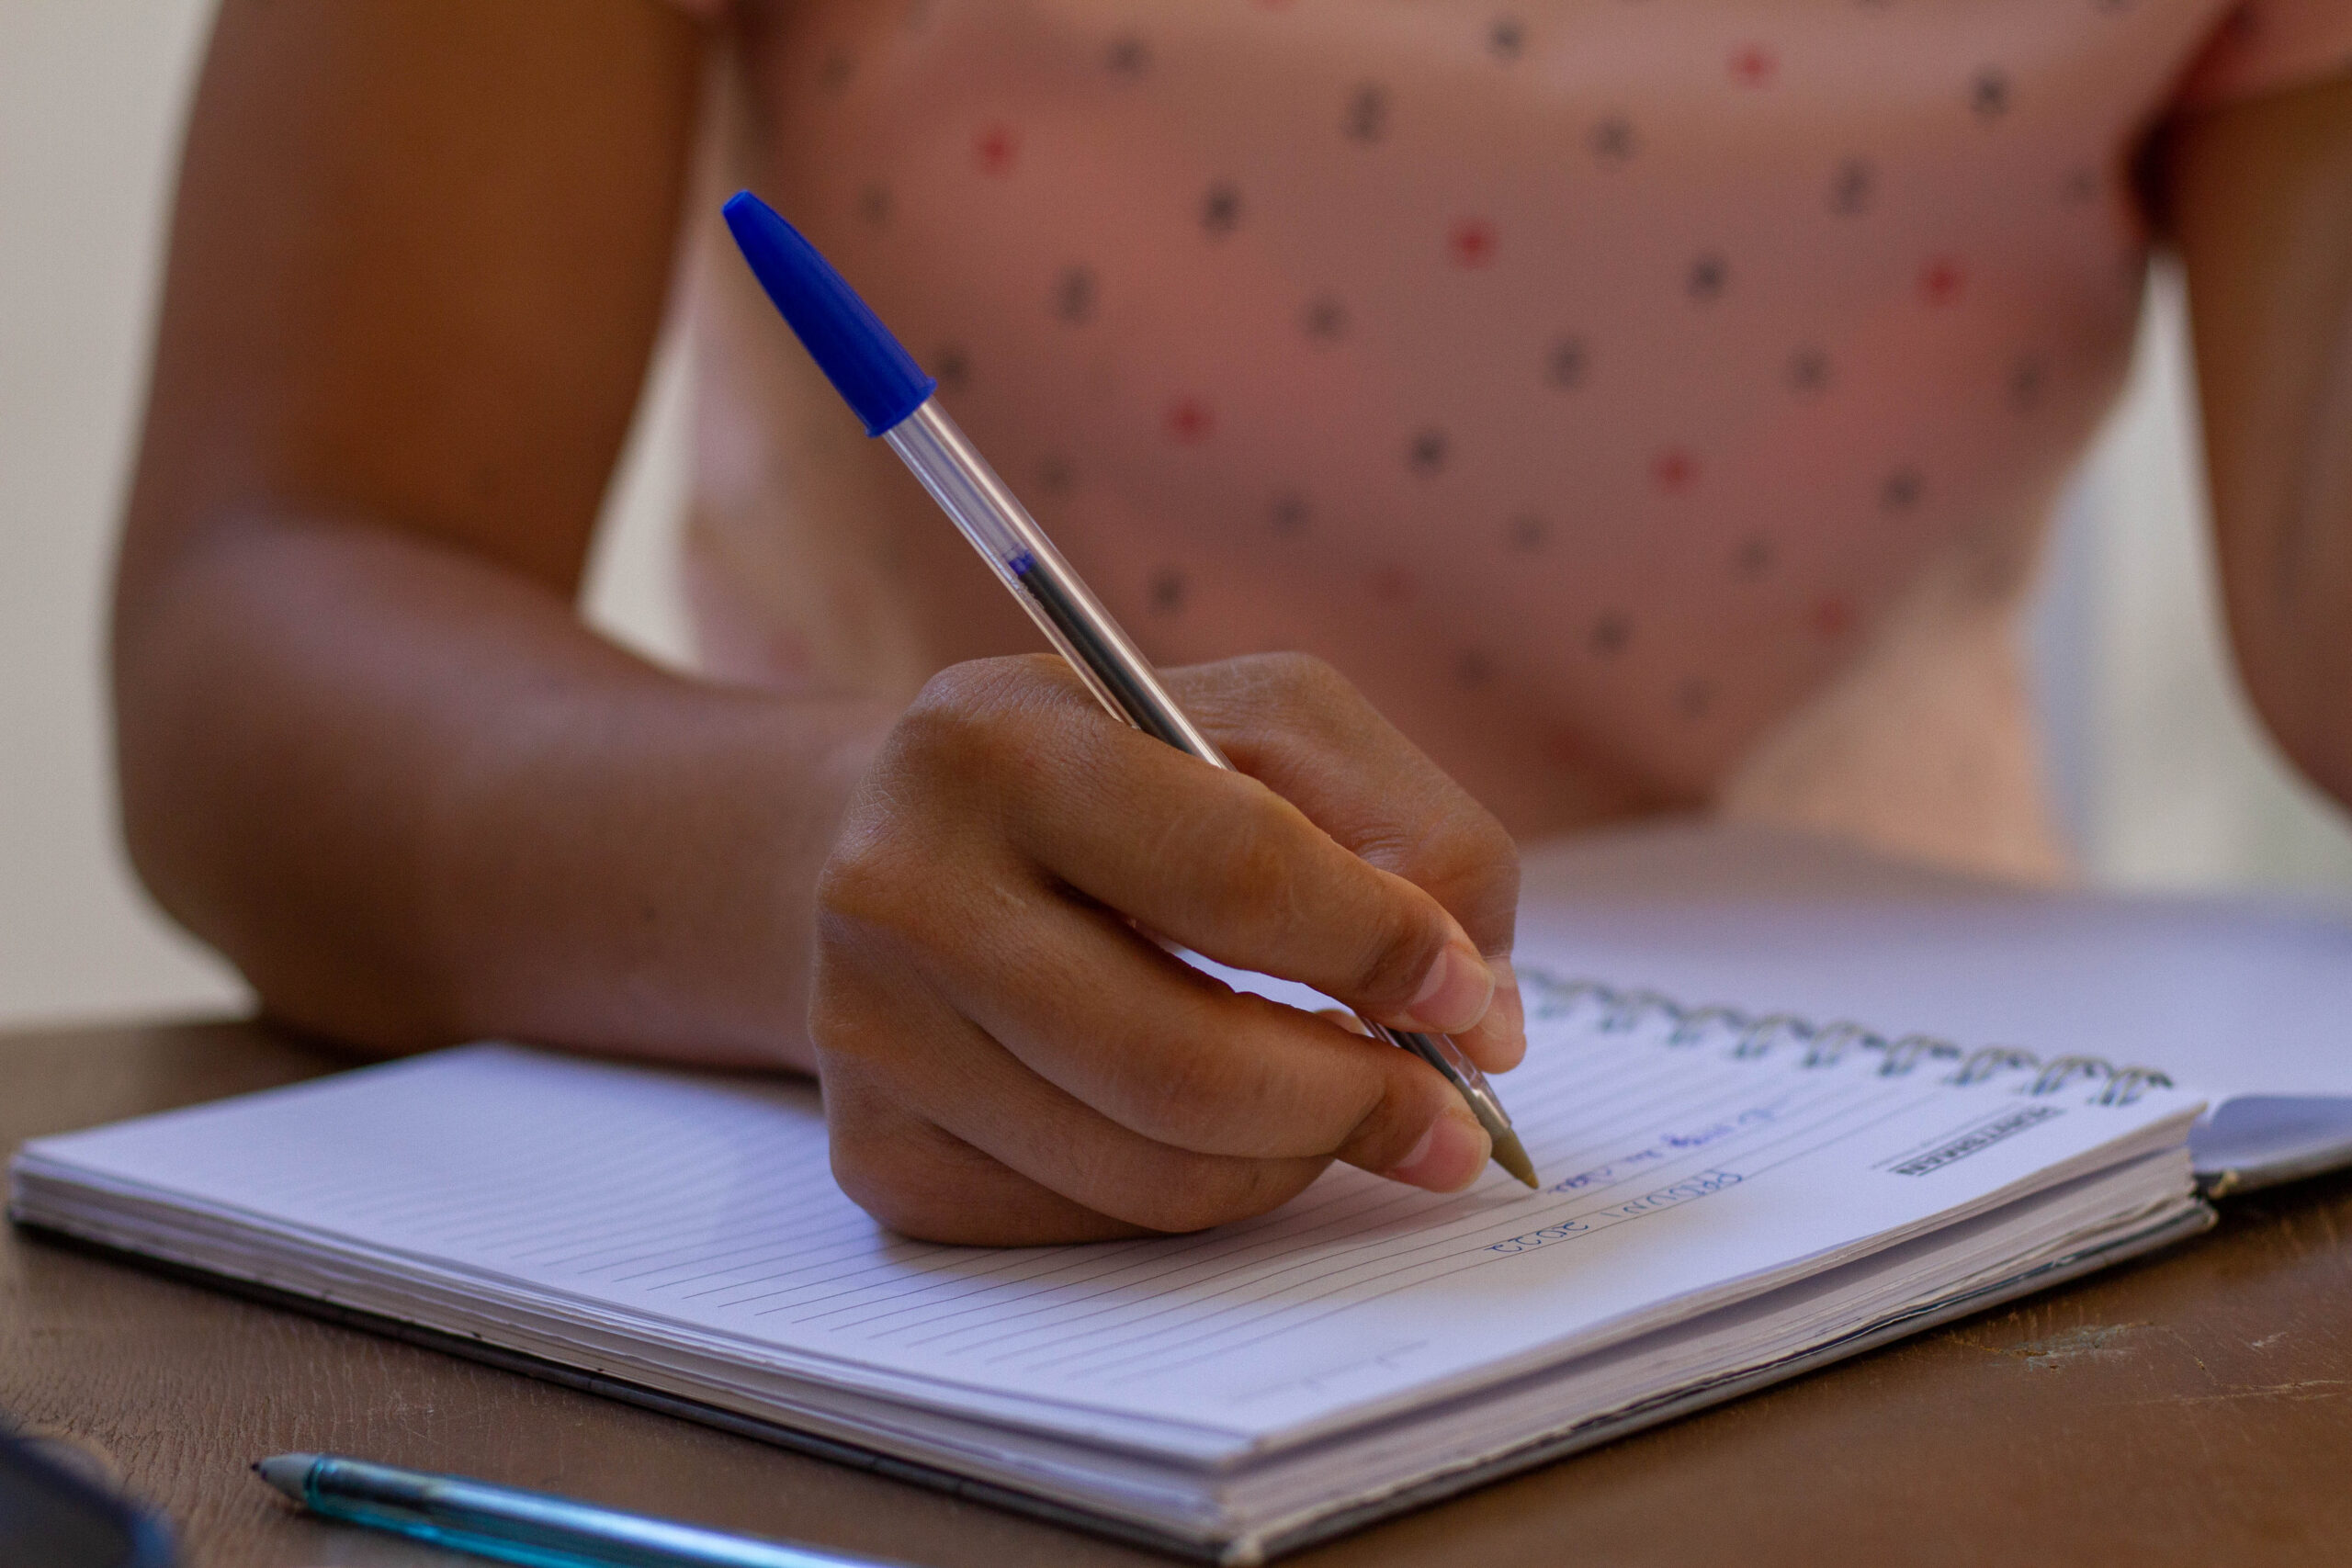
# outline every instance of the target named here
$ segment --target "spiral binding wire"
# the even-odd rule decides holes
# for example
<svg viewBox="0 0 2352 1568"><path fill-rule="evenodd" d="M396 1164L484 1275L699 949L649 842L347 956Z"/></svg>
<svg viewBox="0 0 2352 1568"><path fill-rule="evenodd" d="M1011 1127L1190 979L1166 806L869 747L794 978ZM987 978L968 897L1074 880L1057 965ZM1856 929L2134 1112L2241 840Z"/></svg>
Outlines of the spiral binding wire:
<svg viewBox="0 0 2352 1568"><path fill-rule="evenodd" d="M1666 1025L1665 1044L1680 1049L1718 1043L1735 1057L1752 1058L1784 1050L1802 1051L1798 1066L1814 1068L1834 1066L1852 1055L1876 1054L1879 1076L1904 1076L1928 1063L1954 1064L1944 1081L1960 1087L1980 1083L2005 1072L2032 1073L2021 1092L2048 1097L2086 1077L2101 1086L2090 1103L2111 1106L2132 1105L2146 1089L2174 1087L2166 1074L2142 1066L2117 1066L2099 1057L2075 1054L2048 1057L2014 1046L1984 1046L1970 1052L1947 1040L1918 1032L1891 1039L1849 1020L1822 1024L1786 1012L1757 1015L1723 1004L1691 1008L1652 989L1623 990L1591 980L1563 980L1536 967L1519 969L1531 1019L1559 1021L1589 1014L1597 1033L1627 1033L1648 1022Z"/></svg>

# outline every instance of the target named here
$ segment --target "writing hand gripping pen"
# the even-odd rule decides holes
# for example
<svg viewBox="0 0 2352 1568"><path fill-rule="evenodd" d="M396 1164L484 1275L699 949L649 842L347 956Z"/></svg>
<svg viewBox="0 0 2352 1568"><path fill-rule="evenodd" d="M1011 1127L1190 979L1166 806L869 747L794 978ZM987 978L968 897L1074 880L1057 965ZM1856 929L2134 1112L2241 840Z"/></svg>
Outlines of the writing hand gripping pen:
<svg viewBox="0 0 2352 1568"><path fill-rule="evenodd" d="M724 215L745 258L781 313L872 435L886 441L933 497L1095 695L1114 716L1214 767L1231 770L1231 763L1174 702L1150 664L937 402L936 386L815 247L756 196L745 190L727 201ZM1490 1136L1494 1161L1531 1188L1537 1185L1534 1170L1508 1115L1476 1064L1447 1037L1394 1029L1364 1018L1374 1036L1416 1055L1453 1085Z"/></svg>

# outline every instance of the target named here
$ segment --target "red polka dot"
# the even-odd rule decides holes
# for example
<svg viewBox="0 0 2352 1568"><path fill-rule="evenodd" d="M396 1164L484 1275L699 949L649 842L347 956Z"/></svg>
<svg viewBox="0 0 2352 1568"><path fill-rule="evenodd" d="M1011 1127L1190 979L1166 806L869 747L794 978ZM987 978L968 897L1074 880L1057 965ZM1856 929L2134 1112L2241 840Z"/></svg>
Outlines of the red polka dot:
<svg viewBox="0 0 2352 1568"><path fill-rule="evenodd" d="M1742 86L1759 87L1769 85L1777 74L1778 65L1777 56L1771 49L1759 43L1748 43L1734 51L1729 58L1728 68L1732 80Z"/></svg>
<svg viewBox="0 0 2352 1568"><path fill-rule="evenodd" d="M1918 286L1923 298L1931 305L1946 305L1957 299L1964 288L1966 279L1964 271L1957 261L1949 257L1938 257L1930 260L1921 271Z"/></svg>
<svg viewBox="0 0 2352 1568"><path fill-rule="evenodd" d="M1391 563L1376 570L1371 577L1374 594L1386 604L1402 605L1413 598L1416 585L1412 575L1401 565Z"/></svg>
<svg viewBox="0 0 2352 1568"><path fill-rule="evenodd" d="M975 138L974 152L977 164L984 174L999 176L1009 175L1016 160L1019 149L1019 135L1012 128L1000 123L982 128Z"/></svg>
<svg viewBox="0 0 2352 1568"><path fill-rule="evenodd" d="M1854 616L1850 604L1842 597L1833 595L1817 600L1811 608L1807 617L1811 629L1822 638L1833 640L1842 637L1851 629Z"/></svg>
<svg viewBox="0 0 2352 1568"><path fill-rule="evenodd" d="M1679 494L1690 489L1698 478L1699 465L1696 457L1686 449L1679 446L1668 448L1657 455L1651 465L1651 479L1657 489L1669 494Z"/></svg>
<svg viewBox="0 0 2352 1568"><path fill-rule="evenodd" d="M1448 249L1454 265L1465 268L1482 268L1492 261L1498 242L1493 224L1476 218L1463 220L1454 225L1448 237Z"/></svg>
<svg viewBox="0 0 2352 1568"><path fill-rule="evenodd" d="M1166 426L1169 433L1177 441L1189 444L1202 441L1213 433L1215 423L1214 411L1204 401L1196 398L1178 398L1169 405L1166 414Z"/></svg>

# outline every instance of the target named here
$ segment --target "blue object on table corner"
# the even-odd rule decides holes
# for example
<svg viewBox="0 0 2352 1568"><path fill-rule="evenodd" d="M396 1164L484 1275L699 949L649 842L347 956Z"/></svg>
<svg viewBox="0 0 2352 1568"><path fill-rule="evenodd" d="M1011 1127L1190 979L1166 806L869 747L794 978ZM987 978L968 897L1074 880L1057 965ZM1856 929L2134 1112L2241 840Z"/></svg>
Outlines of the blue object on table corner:
<svg viewBox="0 0 2352 1568"><path fill-rule="evenodd" d="M862 421L867 435L877 437L904 421L937 387L835 269L804 236L757 196L744 189L729 199L722 208L726 221L754 275L820 368Z"/></svg>
<svg viewBox="0 0 2352 1568"><path fill-rule="evenodd" d="M62 1460L50 1445L16 1436L0 1424L0 1565L39 1564L40 1568L168 1568L175 1559L171 1535L160 1517Z"/></svg>

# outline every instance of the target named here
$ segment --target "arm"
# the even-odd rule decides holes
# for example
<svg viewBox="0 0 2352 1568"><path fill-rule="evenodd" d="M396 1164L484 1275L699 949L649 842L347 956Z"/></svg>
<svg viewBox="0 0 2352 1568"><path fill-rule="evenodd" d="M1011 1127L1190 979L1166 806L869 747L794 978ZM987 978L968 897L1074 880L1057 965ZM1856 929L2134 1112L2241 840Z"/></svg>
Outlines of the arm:
<svg viewBox="0 0 2352 1568"><path fill-rule="evenodd" d="M1524 1043L1509 969L1517 863L1502 829L1324 666L1277 657L1170 673L1178 694L1249 776L1216 772L1109 719L1058 661L1035 655L957 666L907 712L722 689L654 671L588 633L571 602L662 302L700 60L694 31L646 0L227 0L198 95L186 155L147 424L119 566L114 640L119 764L133 859L165 907L234 960L280 1016L388 1050L499 1033L586 1048L818 1067L842 1184L889 1224L959 1242L1040 1241L1197 1227L1272 1208L1338 1158L1442 1191L1467 1185L1486 1164L1487 1134L1430 1068L1317 1018L1226 991L1139 937L1136 922L1230 964L1306 981L1392 1025L1450 1032L1490 1072L1511 1066Z"/></svg>
<svg viewBox="0 0 2352 1568"><path fill-rule="evenodd" d="M2303 772L2340 801L2352 806L2352 79L2341 79L2192 115L2172 129L2163 164L2168 218L2188 272L2222 596L2239 668L2250 696L2278 743Z"/></svg>
<svg viewBox="0 0 2352 1568"><path fill-rule="evenodd" d="M667 676L596 638L571 606L603 491L635 403L667 287L702 62L697 30L645 0L350 0L285 6L231 0L222 9L187 136L148 414L118 577L114 673L127 837L141 874L171 912L241 965L273 1012L353 1041L401 1049L497 1032L592 1047L805 1064L807 898L848 791L889 716L857 704L780 703Z"/></svg>

